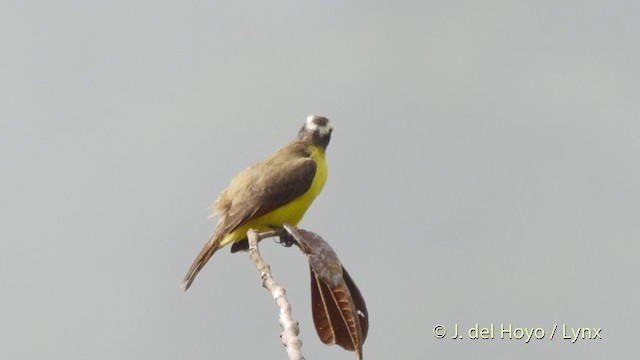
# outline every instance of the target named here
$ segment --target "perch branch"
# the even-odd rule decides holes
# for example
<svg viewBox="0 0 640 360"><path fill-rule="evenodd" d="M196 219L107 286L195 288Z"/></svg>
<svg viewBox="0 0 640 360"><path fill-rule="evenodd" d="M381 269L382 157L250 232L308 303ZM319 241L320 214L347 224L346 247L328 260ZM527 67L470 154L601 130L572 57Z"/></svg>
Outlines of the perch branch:
<svg viewBox="0 0 640 360"><path fill-rule="evenodd" d="M271 274L269 265L265 263L260 254L258 247L258 241L264 238L283 234L283 231L273 231L258 234L251 228L247 233L249 244L249 254L250 258L258 270L263 281L263 287L269 291L276 302L280 309L279 321L282 328L284 329L281 335L281 339L286 348L290 360L304 360L301 350L302 343L298 336L299 332L299 327L297 322L292 319L291 310L291 306L286 297L286 293L285 289L276 283Z"/></svg>

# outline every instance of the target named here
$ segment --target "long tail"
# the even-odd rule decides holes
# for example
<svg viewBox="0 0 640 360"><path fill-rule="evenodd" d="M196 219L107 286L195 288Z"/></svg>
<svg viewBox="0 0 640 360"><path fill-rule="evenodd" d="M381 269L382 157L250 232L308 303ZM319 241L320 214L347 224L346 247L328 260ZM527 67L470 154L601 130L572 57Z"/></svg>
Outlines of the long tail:
<svg viewBox="0 0 640 360"><path fill-rule="evenodd" d="M187 273L183 281L182 286L183 290L186 291L188 290L194 280L196 276L204 266L217 250L220 243L223 237L216 232L205 245L199 254L194 261Z"/></svg>

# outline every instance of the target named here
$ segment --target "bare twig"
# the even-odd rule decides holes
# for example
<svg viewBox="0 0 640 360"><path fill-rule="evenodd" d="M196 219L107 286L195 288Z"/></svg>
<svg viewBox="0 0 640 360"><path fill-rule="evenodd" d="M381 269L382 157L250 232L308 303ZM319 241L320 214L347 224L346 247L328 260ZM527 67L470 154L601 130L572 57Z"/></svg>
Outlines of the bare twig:
<svg viewBox="0 0 640 360"><path fill-rule="evenodd" d="M258 243L261 239L282 234L282 231L274 231L257 234L252 228L247 233L249 244L249 255L259 272L263 281L263 287L269 291L276 302L280 309L279 321L281 326L284 330L281 336L282 341L286 348L290 360L304 360L301 350L302 343L298 336L299 332L299 327L297 322L292 319L291 312L291 306L286 297L286 292L284 288L278 285L272 277L269 266L265 263L260 254L258 247Z"/></svg>

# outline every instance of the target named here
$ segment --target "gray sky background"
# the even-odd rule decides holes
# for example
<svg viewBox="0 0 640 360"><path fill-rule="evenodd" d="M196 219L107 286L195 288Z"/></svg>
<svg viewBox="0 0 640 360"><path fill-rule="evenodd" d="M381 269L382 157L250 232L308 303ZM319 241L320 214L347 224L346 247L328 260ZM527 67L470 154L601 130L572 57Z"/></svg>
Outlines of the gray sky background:
<svg viewBox="0 0 640 360"><path fill-rule="evenodd" d="M382 2L300 1L168 2L3 1L0 7L0 219L0 359L284 359L276 308L245 253L231 256L226 248L214 256L186 295L178 287L188 267L214 228L206 209L237 172L267 156L293 138L308 114L326 114L336 128L327 154L330 174L327 184L300 226L318 233L333 245L367 300L372 326L364 349L365 359L454 359L629 358L638 351L640 199L640 3L636 1L432 1ZM307 261L295 248L286 249L267 241L261 248L278 281L287 288L295 319L300 321L306 359L353 359L353 353L320 344L311 321ZM431 330L438 324L467 330L475 324L545 329L544 340L437 340ZM553 324L602 329L602 340L548 340Z"/></svg>

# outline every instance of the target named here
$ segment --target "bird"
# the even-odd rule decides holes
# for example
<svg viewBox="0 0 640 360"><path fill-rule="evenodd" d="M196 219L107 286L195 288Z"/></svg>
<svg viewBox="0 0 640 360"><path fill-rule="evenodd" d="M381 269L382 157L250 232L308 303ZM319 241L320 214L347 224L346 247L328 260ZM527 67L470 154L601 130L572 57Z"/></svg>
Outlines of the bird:
<svg viewBox="0 0 640 360"><path fill-rule="evenodd" d="M247 168L238 174L220 194L211 207L213 211L212 216L220 215L215 231L198 255L189 269L182 283L184 291L188 290L197 275L218 249L230 244L232 253L248 249L247 230L252 229L261 232L282 228L286 224L295 226L300 222L308 208L324 186L328 174L325 152L331 138L333 126L325 116L312 115L308 117L294 140L281 148L270 157Z"/></svg>

